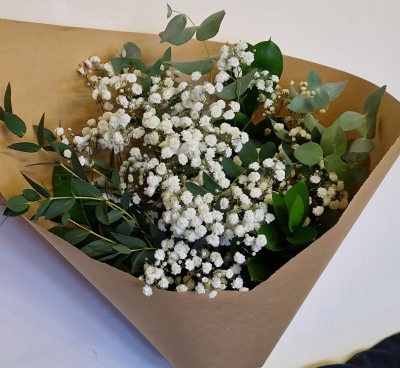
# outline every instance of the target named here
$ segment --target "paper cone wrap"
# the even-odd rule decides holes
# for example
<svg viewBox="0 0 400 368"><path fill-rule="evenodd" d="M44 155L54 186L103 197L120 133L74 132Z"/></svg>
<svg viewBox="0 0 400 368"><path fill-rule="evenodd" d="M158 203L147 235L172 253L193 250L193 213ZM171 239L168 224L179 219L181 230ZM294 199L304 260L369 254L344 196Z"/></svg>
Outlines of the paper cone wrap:
<svg viewBox="0 0 400 368"><path fill-rule="evenodd" d="M400 142L396 140L400 133L400 125L397 120L400 115L400 103L387 93L383 99L378 117L376 147L369 162L373 172L353 200L336 226L279 270L269 279L248 293L229 291L219 292L216 298L212 299L194 292L180 293L155 290L149 299L142 294L143 282L128 274L93 260L72 246L33 223L32 227L43 236L43 240L53 247L119 310L167 359L175 367L189 368L206 367L252 368L262 366L312 288L399 154ZM0 20L0 31L4 36L0 46L0 92L11 82L13 109L28 125L38 124L42 113L46 112L45 126L53 130L61 120L64 128L70 127L77 131L91 118L102 114L92 98L83 78L75 71L79 63L90 56L97 55L104 61L112 58L124 43L131 41L137 44L148 62L156 60L168 46L159 43L158 36L154 35L73 28ZM315 70L325 83L349 80L342 96L333 102L322 122L331 122L343 112L349 110L362 112L365 98L378 87L366 81L336 69L285 56L281 86L285 88L291 79L297 82L305 80L310 70ZM21 175L20 170L37 182L43 182L51 188L51 171L42 166L26 167L26 165L40 161L37 155L24 154L5 149L7 145L19 141L1 125L1 169L0 190L7 199L29 186ZM205 51L201 43L194 41L182 47L172 49L172 60L195 60L205 57ZM218 52L221 44L209 43L210 54ZM28 135L34 140L32 128Z"/></svg>

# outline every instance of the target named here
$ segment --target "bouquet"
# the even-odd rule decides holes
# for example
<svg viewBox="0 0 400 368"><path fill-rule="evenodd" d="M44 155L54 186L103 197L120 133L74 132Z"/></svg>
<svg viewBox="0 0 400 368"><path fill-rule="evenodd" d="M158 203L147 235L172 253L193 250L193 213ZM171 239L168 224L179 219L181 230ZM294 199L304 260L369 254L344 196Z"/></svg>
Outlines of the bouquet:
<svg viewBox="0 0 400 368"><path fill-rule="evenodd" d="M171 47L152 65L145 65L141 59L141 49L130 41L123 46L120 55L104 63L96 55L85 60L78 70L102 110L100 117L90 118L79 133L61 125L52 132L44 126L44 115L35 129L37 141L12 143L8 148L18 151L50 155L55 161L44 164L53 167L53 186L51 190L25 176L31 187L8 200L6 214L10 216L23 214L36 204L35 222L41 217L57 223L50 231L77 247L88 256L129 273L144 281L143 294L151 296L154 288L181 292L192 291L214 298L222 290L248 291L271 276L278 269L332 227L337 221L360 183L368 177L367 159L374 148L376 117L385 88L380 88L367 98L363 113L347 111L332 121L324 121L324 113L345 88L346 81L323 84L317 72L311 71L305 81L281 87L279 81L283 68L283 57L278 46L270 40L251 45L243 41L221 47L220 53L197 61L172 61ZM225 12L216 12L199 25L187 26L188 16L168 7L168 18L176 13L160 36L161 41L177 45L185 44L194 36L204 44L217 33ZM8 84L0 117L11 132L21 138L25 137L26 125L12 110L11 88Z"/></svg>

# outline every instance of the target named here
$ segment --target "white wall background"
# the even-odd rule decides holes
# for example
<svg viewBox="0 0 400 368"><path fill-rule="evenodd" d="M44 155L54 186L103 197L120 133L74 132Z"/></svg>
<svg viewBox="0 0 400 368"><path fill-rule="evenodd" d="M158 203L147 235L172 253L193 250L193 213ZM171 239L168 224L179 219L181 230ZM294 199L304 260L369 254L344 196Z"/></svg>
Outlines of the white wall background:
<svg viewBox="0 0 400 368"><path fill-rule="evenodd" d="M8 249L3 243L0 249L0 327L2 332L0 339L0 366L18 368L22 366L37 367L153 367L169 366L147 344L136 337L136 332L76 275L72 275L57 258L43 252L40 247L25 249L23 242L15 238L18 228L11 227L7 236L2 232L2 242L9 241ZM393 319L399 309L400 299L397 286L389 281L398 279L398 247L388 218L400 220L398 211L391 213L383 209L391 207L392 197L398 196L396 183L400 180L400 165L398 163L380 190L380 194L360 219L359 234L364 233L364 238L354 235L347 240L353 247L343 246L339 251L273 352L265 367L315 367L320 362L339 362L356 350L365 348L400 327ZM219 0L169 0L170 7L187 13L199 24L208 15L224 8L227 14L216 40L234 42L241 39L254 43L271 37L286 54L341 69L369 80L378 85L388 84L387 91L400 100L400 21L400 2L396 0L275 0L249 0L245 1ZM166 26L166 3L158 0L0 0L0 18L82 27L157 33ZM377 208L385 223L385 245L392 247L391 256L382 255L378 237L374 241L373 234L365 233L363 229L373 229ZM372 244L371 253L376 261L373 274L371 264L359 258L360 250L368 241ZM349 279L353 280L347 287L343 287ZM322 306L321 300L330 301Z"/></svg>

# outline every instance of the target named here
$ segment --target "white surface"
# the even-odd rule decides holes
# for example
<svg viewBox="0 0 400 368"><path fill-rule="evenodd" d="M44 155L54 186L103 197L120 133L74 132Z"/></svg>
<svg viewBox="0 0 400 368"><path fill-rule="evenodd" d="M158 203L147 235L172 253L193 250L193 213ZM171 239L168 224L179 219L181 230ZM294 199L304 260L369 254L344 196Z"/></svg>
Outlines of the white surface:
<svg viewBox="0 0 400 368"><path fill-rule="evenodd" d="M111 306L62 260L9 224L0 228L0 367L15 368L26 367L165 367L169 366ZM323 362L340 362L357 350L366 348L386 336L400 330L400 318L397 318L400 305L400 257L397 237L394 231L400 220L399 210L392 203L398 196L397 186L400 180L400 162L387 177L283 336L264 367L272 368L314 367ZM372 0L356 1L340 0L332 1L294 0L233 2L226 0L204 0L200 3L183 0L169 0L171 7L186 12L198 23L211 13L225 8L227 13L217 40L233 42L242 39L254 43L270 37L281 47L283 53L341 69L369 80L378 85L388 84L388 92L400 100L400 49L397 44L400 33L400 2L391 0L377 2ZM165 1L113 0L88 0L0 0L1 18L76 26L158 33L166 24Z"/></svg>

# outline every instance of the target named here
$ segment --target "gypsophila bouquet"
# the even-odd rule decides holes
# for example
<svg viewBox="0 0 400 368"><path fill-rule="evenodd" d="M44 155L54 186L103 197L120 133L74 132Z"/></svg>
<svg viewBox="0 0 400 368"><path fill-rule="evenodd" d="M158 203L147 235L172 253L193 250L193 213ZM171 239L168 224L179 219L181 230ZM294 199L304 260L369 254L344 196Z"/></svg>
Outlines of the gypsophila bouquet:
<svg viewBox="0 0 400 368"><path fill-rule="evenodd" d="M269 40L253 45L243 41L222 46L219 55L210 55L199 61L172 61L171 47L151 66L142 63L140 47L130 42L125 44L119 56L106 63L95 55L84 61L77 71L85 80L102 111L101 116L89 119L80 132L73 132L60 126L53 132L44 127L44 117L36 127L37 142L13 143L9 148L25 152L41 152L54 158L52 191L26 177L32 188L8 200L6 215L21 215L36 203L35 221L42 217L58 224L50 230L77 247L89 256L137 276L144 281L143 294L150 296L153 288L181 291L193 291L214 297L219 290L247 291L263 281L334 225L347 205L358 183L366 179L368 172L365 162L374 146L376 116L385 88L381 88L367 98L363 113L347 111L327 125L318 121L345 87L346 81L324 84L316 72L311 71L305 81L284 86L279 84L283 66L283 57L277 45ZM180 46L194 37L204 43L217 33L225 13L221 11L210 16L199 25L187 26L189 17L168 7L168 19L175 13L160 36L161 41ZM11 89L8 85L0 117L10 131L21 138L25 135L26 127L23 121L12 112Z"/></svg>

